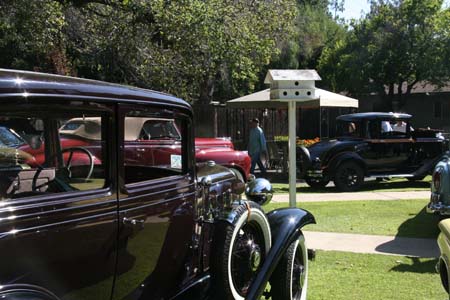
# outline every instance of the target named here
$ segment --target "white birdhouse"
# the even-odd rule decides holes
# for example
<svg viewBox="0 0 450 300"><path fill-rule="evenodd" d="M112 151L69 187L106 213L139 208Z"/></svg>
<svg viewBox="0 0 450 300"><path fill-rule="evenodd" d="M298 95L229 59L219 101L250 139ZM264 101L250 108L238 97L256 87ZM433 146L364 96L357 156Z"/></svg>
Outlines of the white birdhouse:
<svg viewBox="0 0 450 300"><path fill-rule="evenodd" d="M269 70L265 79L265 84L270 84L270 99L280 101L307 101L317 99L315 93L315 80L322 80L315 70Z"/></svg>

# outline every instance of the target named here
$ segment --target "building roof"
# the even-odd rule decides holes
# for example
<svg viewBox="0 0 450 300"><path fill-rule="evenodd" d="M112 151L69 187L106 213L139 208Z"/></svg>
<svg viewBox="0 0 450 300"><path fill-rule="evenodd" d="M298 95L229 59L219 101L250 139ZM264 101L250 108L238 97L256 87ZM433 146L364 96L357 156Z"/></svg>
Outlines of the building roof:
<svg viewBox="0 0 450 300"><path fill-rule="evenodd" d="M380 120L403 119L405 120L411 118L412 116L408 114L402 113L396 113L390 112L388 113L384 112L367 112L363 113L358 113L342 115L337 117L336 120L347 121L373 120Z"/></svg>
<svg viewBox="0 0 450 300"><path fill-rule="evenodd" d="M450 82L449 82L445 85L441 87L438 86L427 82L421 81L423 82L418 82L413 88L411 91L411 94L419 94L424 93L422 94L431 93L450 93ZM402 89L402 93L406 93L407 89L407 84L403 82ZM397 94L398 92L398 84L394 85L394 93ZM387 94L388 92L388 88L386 85L385 90Z"/></svg>
<svg viewBox="0 0 450 300"><path fill-rule="evenodd" d="M227 101L226 106L232 108L287 108L287 103L278 101L270 100L270 89L266 89L255 93L231 100ZM297 107L358 107L358 100L353 98L316 88L315 92L317 99L297 103Z"/></svg>
<svg viewBox="0 0 450 300"><path fill-rule="evenodd" d="M322 80L318 74L315 70L296 70L288 69L286 70L269 70L266 75L264 83L269 84L275 81L294 81L297 80L302 81Z"/></svg>
<svg viewBox="0 0 450 300"><path fill-rule="evenodd" d="M89 99L128 102L134 102L138 101L159 103L164 104L170 104L189 109L191 109L190 105L183 100L170 95L154 91L127 86L92 80L56 75L24 71L0 69L0 99L6 97L30 98L35 97Z"/></svg>

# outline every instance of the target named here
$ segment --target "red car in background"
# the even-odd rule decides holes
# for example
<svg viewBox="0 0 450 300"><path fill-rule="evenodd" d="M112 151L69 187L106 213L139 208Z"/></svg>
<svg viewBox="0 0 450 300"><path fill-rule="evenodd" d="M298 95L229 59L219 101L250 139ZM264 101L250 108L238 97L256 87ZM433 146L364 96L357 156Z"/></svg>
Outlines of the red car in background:
<svg viewBox="0 0 450 300"><path fill-rule="evenodd" d="M125 118L125 148L128 153L128 161L124 163L132 165L134 160L141 162L145 160L148 164L153 165L156 161L160 162L164 160L169 167L173 163L174 155L181 153L181 135L178 128L173 119L156 118L141 117L137 116ZM236 151L231 141L226 138L195 138L196 163L211 161L229 168L243 181L247 180L249 175L251 159L245 151ZM62 148L75 147L82 147L87 149L95 155L94 160L99 158L100 154L95 149L100 147L94 145L101 140L100 126L101 122L100 118L96 117L89 118L76 118L68 120L59 130L62 140ZM83 155L81 152L73 155Z"/></svg>

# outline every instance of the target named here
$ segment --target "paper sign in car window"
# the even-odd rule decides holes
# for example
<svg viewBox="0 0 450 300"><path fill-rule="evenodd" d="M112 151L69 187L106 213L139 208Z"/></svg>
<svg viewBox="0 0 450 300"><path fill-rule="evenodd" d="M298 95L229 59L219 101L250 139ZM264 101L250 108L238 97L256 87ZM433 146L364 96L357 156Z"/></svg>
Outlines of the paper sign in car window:
<svg viewBox="0 0 450 300"><path fill-rule="evenodd" d="M182 167L182 159L181 155L171 155L171 168L177 169L181 169Z"/></svg>

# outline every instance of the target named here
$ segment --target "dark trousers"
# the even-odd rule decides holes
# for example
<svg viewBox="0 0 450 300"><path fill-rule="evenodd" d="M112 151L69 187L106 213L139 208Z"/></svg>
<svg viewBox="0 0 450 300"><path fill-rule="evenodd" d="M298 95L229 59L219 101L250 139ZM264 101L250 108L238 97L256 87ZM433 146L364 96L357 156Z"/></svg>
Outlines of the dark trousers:
<svg viewBox="0 0 450 300"><path fill-rule="evenodd" d="M261 172L264 174L266 173L266 169L263 164L260 157L261 153L259 152L250 155L251 159L251 166L250 173L253 174L254 174L254 172L256 164L257 164Z"/></svg>

